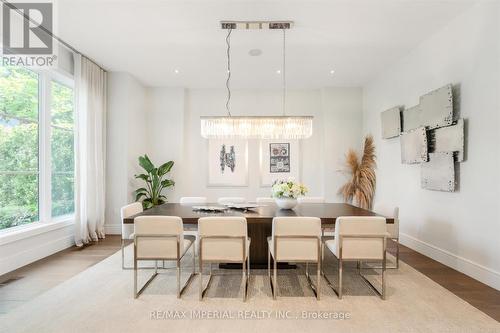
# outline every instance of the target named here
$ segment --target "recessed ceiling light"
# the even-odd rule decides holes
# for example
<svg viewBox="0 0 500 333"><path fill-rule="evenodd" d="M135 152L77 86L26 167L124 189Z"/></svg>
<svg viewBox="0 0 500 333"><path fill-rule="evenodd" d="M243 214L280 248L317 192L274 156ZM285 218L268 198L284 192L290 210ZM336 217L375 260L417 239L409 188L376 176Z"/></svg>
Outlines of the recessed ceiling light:
<svg viewBox="0 0 500 333"><path fill-rule="evenodd" d="M250 56L260 56L262 54L262 50L260 49L250 49L252 50L248 50L250 51L248 52Z"/></svg>
<svg viewBox="0 0 500 333"><path fill-rule="evenodd" d="M179 73L179 70L178 69L174 69L174 73L177 74Z"/></svg>
<svg viewBox="0 0 500 333"><path fill-rule="evenodd" d="M276 74L281 74L281 70L276 70Z"/></svg>
<svg viewBox="0 0 500 333"><path fill-rule="evenodd" d="M335 72L335 70L330 70L330 74L333 75Z"/></svg>

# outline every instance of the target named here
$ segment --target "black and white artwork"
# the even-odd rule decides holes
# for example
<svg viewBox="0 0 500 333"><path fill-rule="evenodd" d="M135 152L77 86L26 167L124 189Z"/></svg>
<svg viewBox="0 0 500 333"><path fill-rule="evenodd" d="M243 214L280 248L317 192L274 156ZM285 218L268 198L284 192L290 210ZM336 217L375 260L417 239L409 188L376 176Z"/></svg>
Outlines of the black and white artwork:
<svg viewBox="0 0 500 333"><path fill-rule="evenodd" d="M290 173L290 143L270 143L269 146L270 157L269 164L270 173Z"/></svg>
<svg viewBox="0 0 500 333"><path fill-rule="evenodd" d="M223 175L227 167L232 172L236 171L235 170L236 162L236 157L234 145L229 146L229 152L227 152L225 143L224 145L222 143L219 157L220 159L220 166L221 172Z"/></svg>
<svg viewBox="0 0 500 333"><path fill-rule="evenodd" d="M239 186L247 186L248 175L247 164L248 149L246 140L228 139L211 139L208 143L208 186L222 186L226 187Z"/></svg>

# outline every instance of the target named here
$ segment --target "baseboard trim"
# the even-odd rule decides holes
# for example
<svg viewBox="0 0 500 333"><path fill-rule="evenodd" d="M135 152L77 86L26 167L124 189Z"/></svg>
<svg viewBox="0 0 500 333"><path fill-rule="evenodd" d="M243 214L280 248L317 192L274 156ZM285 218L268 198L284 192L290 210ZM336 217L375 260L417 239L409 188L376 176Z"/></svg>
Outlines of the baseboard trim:
<svg viewBox="0 0 500 333"><path fill-rule="evenodd" d="M400 242L404 245L443 264L448 266L498 290L500 290L500 272L498 272L468 259L458 256L446 250L425 242L407 234L401 233L400 236Z"/></svg>
<svg viewBox="0 0 500 333"><path fill-rule="evenodd" d="M2 275L12 271L36 261L63 250L75 245L74 236L70 234L50 242L45 243L39 246L28 249L6 258L0 261L0 275Z"/></svg>
<svg viewBox="0 0 500 333"><path fill-rule="evenodd" d="M104 228L106 234L115 235L121 235L121 224L105 224Z"/></svg>

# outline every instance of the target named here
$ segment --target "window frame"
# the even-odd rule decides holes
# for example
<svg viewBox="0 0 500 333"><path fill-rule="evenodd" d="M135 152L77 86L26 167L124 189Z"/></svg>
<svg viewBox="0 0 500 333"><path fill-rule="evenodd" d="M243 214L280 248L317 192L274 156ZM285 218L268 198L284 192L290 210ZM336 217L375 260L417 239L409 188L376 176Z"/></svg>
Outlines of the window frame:
<svg viewBox="0 0 500 333"><path fill-rule="evenodd" d="M52 217L52 193L51 136L52 132L51 121L52 112L51 107L52 97L52 93L51 85L53 81L66 86L73 90L73 101L74 113L76 108L75 101L75 86L73 76L65 71L57 69L47 70L42 70L26 68L38 75L38 213L39 219L30 223L0 230L0 237L12 233L17 233L29 229L38 229L44 226L50 227L54 224L62 223L65 225L70 221L74 221L74 213ZM76 128L75 126L73 132L76 137ZM76 116L74 120L76 124ZM23 174L23 171L18 172Z"/></svg>

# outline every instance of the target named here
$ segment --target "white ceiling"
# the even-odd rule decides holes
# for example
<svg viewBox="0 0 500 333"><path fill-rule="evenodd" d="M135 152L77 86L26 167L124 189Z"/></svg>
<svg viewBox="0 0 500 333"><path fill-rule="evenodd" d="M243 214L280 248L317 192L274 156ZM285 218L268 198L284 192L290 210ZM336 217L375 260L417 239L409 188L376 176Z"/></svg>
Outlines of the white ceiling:
<svg viewBox="0 0 500 333"><path fill-rule="evenodd" d="M289 88L316 88L328 86L361 86L434 33L472 4L474 0L390 0L272 1L208 0L204 1L116 0L57 0L57 12L58 20L57 35L111 71L127 71L147 86L178 86L194 88L223 88L225 83L226 67L225 31L220 29L219 20L294 20L296 25L287 34L287 80ZM232 32L232 88L280 88L281 76L275 72L281 67L282 31L247 31L237 30ZM262 56L251 57L247 51L255 48L262 49Z"/></svg>

